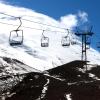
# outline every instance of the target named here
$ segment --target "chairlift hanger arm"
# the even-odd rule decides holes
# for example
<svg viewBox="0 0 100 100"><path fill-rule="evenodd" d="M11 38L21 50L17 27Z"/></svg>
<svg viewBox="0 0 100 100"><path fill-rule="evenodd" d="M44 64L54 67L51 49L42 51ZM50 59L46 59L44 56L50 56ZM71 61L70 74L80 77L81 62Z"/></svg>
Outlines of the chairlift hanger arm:
<svg viewBox="0 0 100 100"><path fill-rule="evenodd" d="M67 31L68 32L67 36L68 38L69 33L70 33L68 28Z"/></svg>
<svg viewBox="0 0 100 100"><path fill-rule="evenodd" d="M69 29L66 29L68 33L65 37L66 39L68 37L70 32L69 33Z"/></svg>
<svg viewBox="0 0 100 100"><path fill-rule="evenodd" d="M20 23L17 29L15 30L19 30L19 29L22 25L21 17L16 17L19 19Z"/></svg>
<svg viewBox="0 0 100 100"><path fill-rule="evenodd" d="M44 33L43 35L44 31L43 29L42 36L43 37L44 37Z"/></svg>
<svg viewBox="0 0 100 100"><path fill-rule="evenodd" d="M44 32L47 30L43 30L42 35L44 39L45 37Z"/></svg>

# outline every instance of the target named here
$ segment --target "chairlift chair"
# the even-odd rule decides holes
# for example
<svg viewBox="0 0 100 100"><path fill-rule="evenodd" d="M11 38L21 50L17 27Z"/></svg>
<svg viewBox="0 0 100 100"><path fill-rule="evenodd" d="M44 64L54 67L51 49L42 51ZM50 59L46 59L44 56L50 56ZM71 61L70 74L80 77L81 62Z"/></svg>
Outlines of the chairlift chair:
<svg viewBox="0 0 100 100"><path fill-rule="evenodd" d="M64 46L70 46L70 38L67 36L64 37L63 36L61 42L62 46L66 47Z"/></svg>
<svg viewBox="0 0 100 100"><path fill-rule="evenodd" d="M86 49L90 49L91 39L88 35L86 38Z"/></svg>
<svg viewBox="0 0 100 100"><path fill-rule="evenodd" d="M43 32L44 34L44 29L43 31L41 41L41 47L48 47L49 45L49 38L45 36L44 36Z"/></svg>
<svg viewBox="0 0 100 100"><path fill-rule="evenodd" d="M22 45L23 41L23 30L14 30L10 32L9 40L9 44L12 46L18 45ZM19 35L19 33L20 33L20 34Z"/></svg>
<svg viewBox="0 0 100 100"><path fill-rule="evenodd" d="M75 45L76 43L76 39L74 38L72 38L71 43L71 45Z"/></svg>
<svg viewBox="0 0 100 100"><path fill-rule="evenodd" d="M90 49L90 45L88 45L90 44L86 45L86 49Z"/></svg>
<svg viewBox="0 0 100 100"><path fill-rule="evenodd" d="M71 45L75 45L76 43L76 36L75 38L74 33L71 33L71 38L70 42L71 40Z"/></svg>
<svg viewBox="0 0 100 100"><path fill-rule="evenodd" d="M21 19L19 16L18 18L20 22L20 24L16 30L12 30L10 33L9 39L9 43L11 46L22 45L23 41L23 30L18 29L20 28L22 24ZM16 16L16 18L17 18L17 17Z"/></svg>
<svg viewBox="0 0 100 100"><path fill-rule="evenodd" d="M41 40L41 47L48 47L49 45L49 38L47 37L42 37Z"/></svg>

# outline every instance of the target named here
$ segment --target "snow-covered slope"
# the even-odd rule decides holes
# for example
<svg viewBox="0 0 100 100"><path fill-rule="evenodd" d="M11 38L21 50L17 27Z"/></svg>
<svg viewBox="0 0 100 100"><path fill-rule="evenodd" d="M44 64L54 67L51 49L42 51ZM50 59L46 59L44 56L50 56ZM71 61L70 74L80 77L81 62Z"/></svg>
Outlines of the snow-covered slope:
<svg viewBox="0 0 100 100"><path fill-rule="evenodd" d="M22 27L19 29L22 29L24 33L24 38L23 45L19 46L13 46L13 47L9 45L9 37L10 31L14 30L18 27L15 25L19 25L19 20L17 20L12 17L6 15L0 14L0 54L1 58L3 56L12 58L17 59L26 64L32 67L42 71L50 69L55 67L69 62L75 60L80 60L81 58L81 43L78 38L78 37L74 36L77 38L77 43L76 45L72 45L68 47L62 47L61 45L61 41L62 37L66 35L66 30L56 28L44 25L22 20ZM13 15L17 17L21 16L24 19L26 19L41 23L59 27L66 27L60 21L54 20L54 19L50 17L36 12L29 9L17 7L12 7L14 6L7 5L0 3L0 12L2 12L8 14ZM90 63L96 64L100 64L100 54L95 50L91 48L89 49L87 53L88 57L88 60L92 62ZM43 30L48 30L44 32L45 36L49 37L50 41L49 47L41 47L41 38ZM72 29L75 25L73 24L68 24L66 28ZM4 24L1 23L1 22L10 24L14 24L15 26ZM42 30L31 29L33 28L42 29ZM60 31L58 32L53 32L55 31ZM71 21L67 22L70 23L70 22ZM27 27L32 27L30 28ZM32 17L33 16L35 17ZM25 28L26 27L28 28Z"/></svg>
<svg viewBox="0 0 100 100"><path fill-rule="evenodd" d="M0 78L3 77L7 76L11 76L15 75L20 74L28 73L32 71L35 72L40 72L41 74L41 71L36 69L24 64L24 63L21 62L15 59L13 59L5 57L0 57Z"/></svg>

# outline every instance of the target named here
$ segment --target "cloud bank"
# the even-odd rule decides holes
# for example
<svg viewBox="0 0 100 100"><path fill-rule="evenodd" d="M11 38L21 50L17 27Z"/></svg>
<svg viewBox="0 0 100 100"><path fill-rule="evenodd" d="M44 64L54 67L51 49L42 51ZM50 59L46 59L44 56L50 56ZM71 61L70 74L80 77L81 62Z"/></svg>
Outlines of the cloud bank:
<svg viewBox="0 0 100 100"><path fill-rule="evenodd" d="M80 11L76 14L69 14L61 17L60 20L61 26L62 24L64 28L65 27L69 28L69 29L83 24L87 22L88 22L88 14L87 13L83 11Z"/></svg>

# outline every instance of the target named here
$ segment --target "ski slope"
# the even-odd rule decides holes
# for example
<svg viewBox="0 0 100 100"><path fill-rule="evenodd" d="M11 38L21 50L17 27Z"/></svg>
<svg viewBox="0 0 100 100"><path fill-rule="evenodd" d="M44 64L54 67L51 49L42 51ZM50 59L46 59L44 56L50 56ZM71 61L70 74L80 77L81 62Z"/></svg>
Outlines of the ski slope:
<svg viewBox="0 0 100 100"><path fill-rule="evenodd" d="M75 45L71 45L68 47L62 47L61 44L61 40L63 36L66 36L66 30L53 27L35 23L24 20L22 20L22 27L19 28L22 29L24 33L24 38L23 45L17 46L13 46L13 47L9 45L9 37L10 31L15 30L18 26L20 21L12 17L6 15L0 14L0 52L0 56L13 58L18 60L32 67L42 71L50 69L58 66L69 62L75 60L80 60L81 58L81 44L80 39L76 36L72 35L76 38L77 44ZM15 7L8 4L0 3L0 12L12 15L17 17L21 17L25 19L31 20L37 22L54 26L59 27L65 27L70 29L74 29L72 28L75 27L75 24L70 23L70 21L69 21L67 26L56 20L48 16L34 11L26 8L19 7ZM88 60L93 64L100 64L100 56L99 52L93 49L94 48L89 48L91 49L87 51ZM43 30L47 30L44 33L45 36L49 37L50 40L49 47L41 47L41 38ZM4 24L5 23L7 23L11 25ZM38 29L43 29L41 30L36 30ZM11 23L12 24L14 25L12 27ZM71 34L70 37L72 37ZM33 29L34 28L36 29Z"/></svg>

